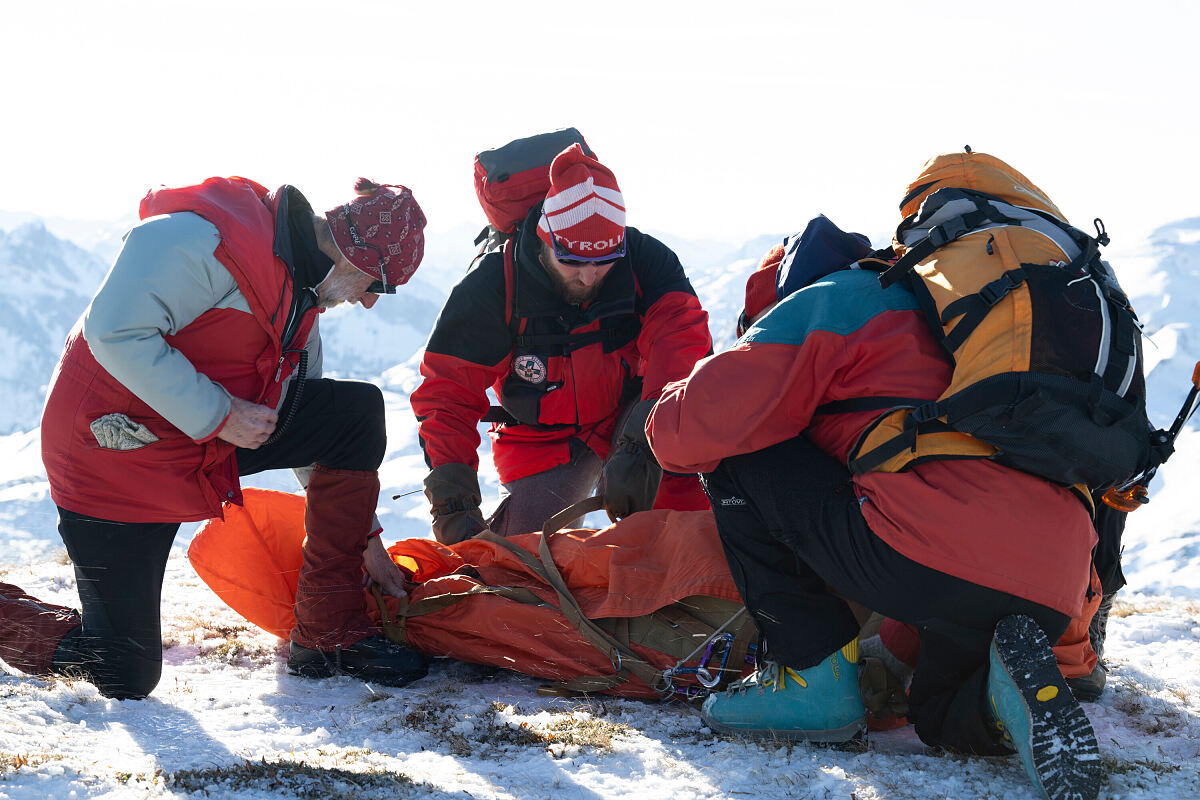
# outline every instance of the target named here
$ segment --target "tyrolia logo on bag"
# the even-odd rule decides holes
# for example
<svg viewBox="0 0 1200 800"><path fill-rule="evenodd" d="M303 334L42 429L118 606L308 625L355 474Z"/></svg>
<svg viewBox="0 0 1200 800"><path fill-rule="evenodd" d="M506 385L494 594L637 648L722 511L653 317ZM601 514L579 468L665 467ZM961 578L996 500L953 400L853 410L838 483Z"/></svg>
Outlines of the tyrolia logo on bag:
<svg viewBox="0 0 1200 800"><path fill-rule="evenodd" d="M522 355L513 360L512 372L531 384L539 384L545 381L547 376L547 370L545 364L539 357L532 355Z"/></svg>
<svg viewBox="0 0 1200 800"><path fill-rule="evenodd" d="M748 505L743 498L738 497L726 497L720 499L720 505L723 507L740 507Z"/></svg>

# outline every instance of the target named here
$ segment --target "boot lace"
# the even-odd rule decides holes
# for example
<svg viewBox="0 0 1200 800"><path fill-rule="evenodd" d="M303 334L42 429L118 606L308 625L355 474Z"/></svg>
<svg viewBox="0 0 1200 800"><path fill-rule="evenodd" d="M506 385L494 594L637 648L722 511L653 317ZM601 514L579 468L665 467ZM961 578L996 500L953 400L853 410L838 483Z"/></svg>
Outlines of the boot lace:
<svg viewBox="0 0 1200 800"><path fill-rule="evenodd" d="M747 676L730 684L727 690L732 694L743 694L748 692L752 689L762 692L768 690L775 692L786 689L787 680L789 676L795 684L801 688L807 688L807 681L794 669L770 660L761 663L755 671Z"/></svg>

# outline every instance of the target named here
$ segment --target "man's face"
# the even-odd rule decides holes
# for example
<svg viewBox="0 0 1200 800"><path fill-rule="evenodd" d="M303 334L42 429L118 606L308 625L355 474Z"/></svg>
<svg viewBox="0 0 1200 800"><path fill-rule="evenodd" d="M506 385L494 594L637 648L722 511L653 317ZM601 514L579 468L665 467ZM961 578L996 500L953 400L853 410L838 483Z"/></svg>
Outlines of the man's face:
<svg viewBox="0 0 1200 800"><path fill-rule="evenodd" d="M371 276L359 270L342 257L324 281L317 286L318 305L323 308L332 308L344 302L359 303L366 308L372 308L379 296L365 291L376 280Z"/></svg>
<svg viewBox="0 0 1200 800"><path fill-rule="evenodd" d="M568 303L574 305L583 305L595 297L615 261L605 262L564 262L554 254L553 249L543 243L541 251L541 263L562 297Z"/></svg>

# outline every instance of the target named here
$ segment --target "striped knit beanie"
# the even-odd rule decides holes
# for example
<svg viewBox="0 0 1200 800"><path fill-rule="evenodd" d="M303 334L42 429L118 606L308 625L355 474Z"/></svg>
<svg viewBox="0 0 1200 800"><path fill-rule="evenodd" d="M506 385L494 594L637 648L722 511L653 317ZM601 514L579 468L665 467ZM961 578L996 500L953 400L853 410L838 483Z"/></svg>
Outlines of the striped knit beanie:
<svg viewBox="0 0 1200 800"><path fill-rule="evenodd" d="M569 260L599 262L616 260L625 254L625 207L623 197L612 172L593 157L586 155L579 144L573 144L556 156L550 167L551 188L546 196L537 231L539 237L553 248L557 257Z"/></svg>

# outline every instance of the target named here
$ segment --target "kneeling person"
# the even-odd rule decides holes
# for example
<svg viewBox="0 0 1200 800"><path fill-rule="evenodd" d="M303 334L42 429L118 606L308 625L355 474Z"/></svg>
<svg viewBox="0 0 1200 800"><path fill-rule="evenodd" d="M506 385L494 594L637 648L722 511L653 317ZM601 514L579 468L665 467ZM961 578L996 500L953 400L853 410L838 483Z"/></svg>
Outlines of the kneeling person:
<svg viewBox="0 0 1200 800"><path fill-rule="evenodd" d="M423 381L410 396L429 473L423 485L431 504L432 531L439 542L452 545L488 528L503 536L539 531L550 516L588 497L600 480L610 516L615 519L651 507L702 508L705 500L694 475L663 475L645 443L644 420L665 382L687 375L695 361L712 351L707 319L676 255L657 239L626 226L624 201L612 171L576 144L557 154L549 168L549 193L526 214L505 252L490 253L455 286L433 329L420 366ZM490 520L484 521L478 477L478 425L486 416L492 421L492 453L504 498ZM488 388L501 400L499 408L489 409Z"/></svg>
<svg viewBox="0 0 1200 800"><path fill-rule="evenodd" d="M321 379L317 314L344 301L369 307L409 278L422 259L424 216L407 188L382 186L360 179L354 199L318 217L298 189L286 185L272 192L244 178L211 178L198 186L154 189L141 203L142 222L131 230L106 280L70 335L50 387L42 424L42 453L59 518L59 529L76 572L82 612L41 604L13 586L0 585L0 658L26 672L80 675L114 699L146 697L158 683L162 667L159 604L165 566L179 523L221 516L223 502L241 504L239 476L275 468L296 468L307 486L306 539L297 592L289 668L295 674L326 676L342 672L395 685L424 675L424 657L385 641L366 614L362 584L364 566L386 591L403 593L402 577L377 538L378 469L385 451L384 401L378 388L368 383Z"/></svg>
<svg viewBox="0 0 1200 800"><path fill-rule="evenodd" d="M1015 743L1036 780L1058 770L1077 784L1099 787L1096 744L1086 717L1062 682L1048 642L1056 640L1084 602L1094 533L1086 509L1070 490L987 460L931 460L897 473L850 474L845 465L849 451L879 412L825 413L824 404L865 397L937 398L948 385L952 370L910 291L898 285L883 290L875 272L841 269L783 299L729 350L700 362L689 378L667 386L649 418L649 442L665 469L701 472L735 582L764 639L765 659L755 674L705 702L704 715L714 728L825 741L850 740L866 728L857 679L857 622L843 597L918 627L921 637L920 660L911 686L909 718L925 743L980 754L1010 754ZM1048 754L1047 729L1020 729L1025 706L1040 706L1063 736L1061 753ZM731 386L749 401L725 403ZM767 259L782 259L779 247Z"/></svg>

